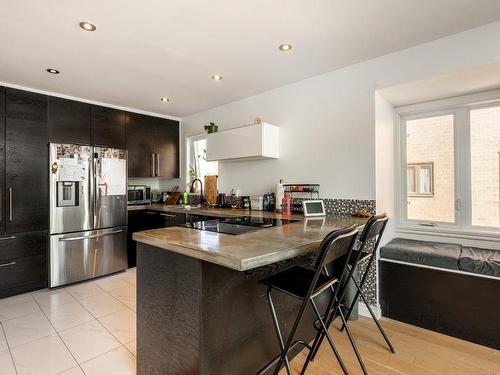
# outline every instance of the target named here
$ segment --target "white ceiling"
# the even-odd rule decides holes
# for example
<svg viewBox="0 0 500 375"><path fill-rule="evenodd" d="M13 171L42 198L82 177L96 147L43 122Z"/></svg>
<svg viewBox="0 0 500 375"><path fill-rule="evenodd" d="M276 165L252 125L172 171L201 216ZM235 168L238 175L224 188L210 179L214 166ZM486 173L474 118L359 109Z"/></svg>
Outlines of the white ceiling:
<svg viewBox="0 0 500 375"><path fill-rule="evenodd" d="M473 69L458 71L448 74L386 88L380 90L381 95L390 103L394 106L397 107L440 99L454 97L481 91L500 88L500 63L481 66Z"/></svg>
<svg viewBox="0 0 500 375"><path fill-rule="evenodd" d="M251 0L104 0L0 0L0 82L4 82L151 112L182 116L246 97L302 79L468 29L500 19L500 0ZM77 26L82 19L97 24L97 32L85 32ZM293 45L292 52L278 52L277 46L285 40ZM49 66L63 72L56 76L44 72ZM217 83L210 78L213 73L220 73L224 79ZM172 98L168 104L158 101L164 95Z"/></svg>

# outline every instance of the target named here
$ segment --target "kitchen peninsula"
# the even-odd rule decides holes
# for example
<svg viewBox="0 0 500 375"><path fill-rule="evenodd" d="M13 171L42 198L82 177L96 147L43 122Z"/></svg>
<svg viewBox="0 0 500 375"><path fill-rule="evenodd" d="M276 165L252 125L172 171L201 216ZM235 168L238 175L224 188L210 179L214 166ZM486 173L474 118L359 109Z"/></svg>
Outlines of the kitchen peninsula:
<svg viewBox="0 0 500 375"><path fill-rule="evenodd" d="M138 316L137 349L138 375L155 374L254 374L279 352L266 297L266 288L257 282L266 276L290 265L312 260L312 254L326 234L335 229L354 224L362 226L366 220L352 217L330 217L323 219L305 219L301 216L293 215L285 218L297 221L270 228L264 228L240 235L230 235L183 227L162 228L135 233L133 237L138 242L137 253L137 312ZM279 214L251 211L215 209L193 209L188 213L216 217L239 217L248 216L281 219ZM294 320L300 301L283 296L276 296L276 304L280 318L283 322L282 328L287 331ZM302 324L296 337L312 339L315 332L311 324ZM174 213L187 212L183 208L158 206L156 209ZM304 322L313 322L312 312L308 311L309 318Z"/></svg>

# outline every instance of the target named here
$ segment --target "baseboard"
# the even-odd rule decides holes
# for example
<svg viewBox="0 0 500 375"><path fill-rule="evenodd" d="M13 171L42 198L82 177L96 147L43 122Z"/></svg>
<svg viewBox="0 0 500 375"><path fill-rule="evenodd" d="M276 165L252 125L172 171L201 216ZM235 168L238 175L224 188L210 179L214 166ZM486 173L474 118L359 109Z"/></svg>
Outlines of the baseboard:
<svg viewBox="0 0 500 375"><path fill-rule="evenodd" d="M370 313L366 305L362 302L358 302L358 311L359 315L367 317L371 317ZM371 308L375 315L377 319L380 319L382 315L380 305L377 304L376 306L370 305Z"/></svg>

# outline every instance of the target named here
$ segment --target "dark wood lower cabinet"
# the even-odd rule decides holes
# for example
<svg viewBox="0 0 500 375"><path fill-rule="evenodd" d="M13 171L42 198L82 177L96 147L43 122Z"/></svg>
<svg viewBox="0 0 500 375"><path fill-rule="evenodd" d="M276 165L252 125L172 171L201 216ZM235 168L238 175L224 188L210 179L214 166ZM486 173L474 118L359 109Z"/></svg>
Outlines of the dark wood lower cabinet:
<svg viewBox="0 0 500 375"><path fill-rule="evenodd" d="M127 237L128 259L128 267L136 267L136 251L137 243L132 238L132 233L151 229L155 229L173 226L187 222L186 221L186 215L181 213L175 213L146 210L132 210L128 212L128 230Z"/></svg>
<svg viewBox="0 0 500 375"><path fill-rule="evenodd" d="M0 298L6 297L40 289L47 287L48 273L48 231L37 231L12 235L8 235L0 237Z"/></svg>

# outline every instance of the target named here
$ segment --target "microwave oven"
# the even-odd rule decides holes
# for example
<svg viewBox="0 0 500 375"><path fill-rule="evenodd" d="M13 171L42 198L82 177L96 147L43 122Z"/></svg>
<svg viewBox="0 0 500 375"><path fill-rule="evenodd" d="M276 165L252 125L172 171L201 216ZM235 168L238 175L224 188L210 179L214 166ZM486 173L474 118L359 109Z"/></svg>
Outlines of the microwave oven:
<svg viewBox="0 0 500 375"><path fill-rule="evenodd" d="M128 205L138 205L151 204L151 187L144 185L128 185Z"/></svg>

